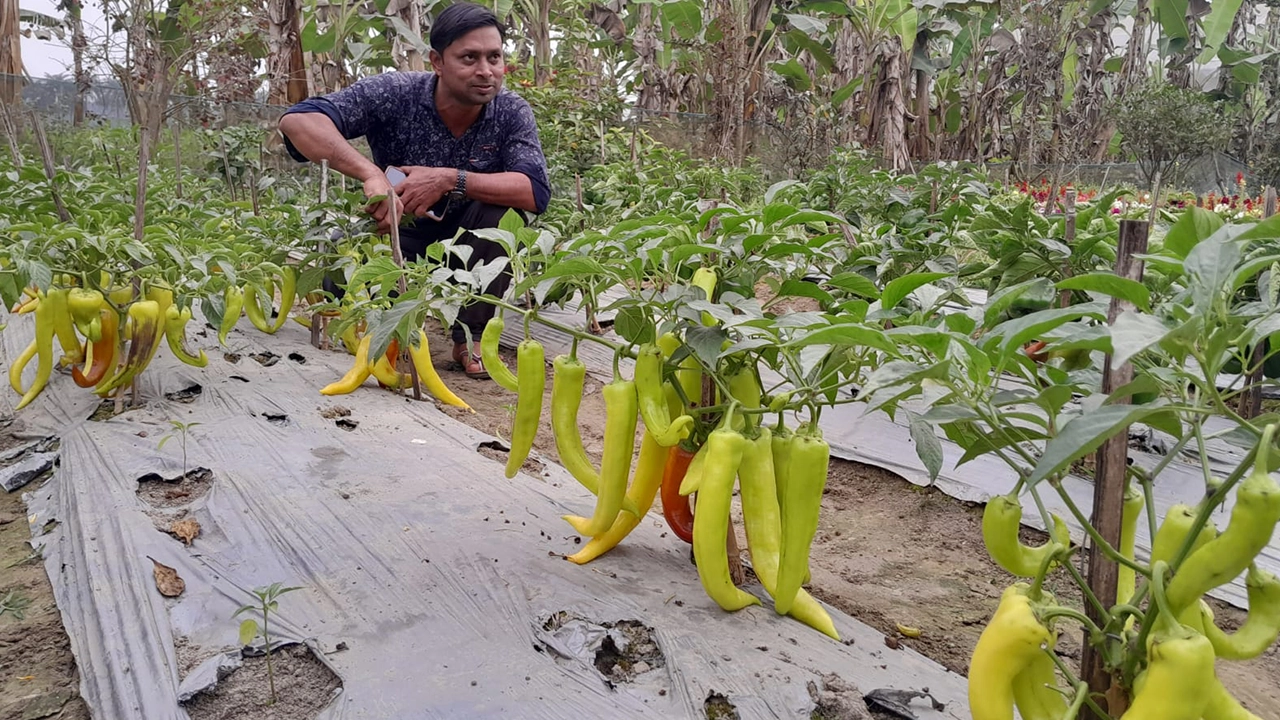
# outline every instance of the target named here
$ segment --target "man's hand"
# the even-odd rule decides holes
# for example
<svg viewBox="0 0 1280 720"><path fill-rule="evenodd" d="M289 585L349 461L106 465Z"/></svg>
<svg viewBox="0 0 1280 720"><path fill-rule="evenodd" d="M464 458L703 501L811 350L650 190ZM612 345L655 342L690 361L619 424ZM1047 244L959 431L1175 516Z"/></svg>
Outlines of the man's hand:
<svg viewBox="0 0 1280 720"><path fill-rule="evenodd" d="M449 192L456 186L457 171L450 168L442 168L418 166L405 166L398 168L406 174L406 178L395 189L406 211L417 217L427 217L430 210Z"/></svg>
<svg viewBox="0 0 1280 720"><path fill-rule="evenodd" d="M403 202L392 187L389 180L380 173L365 180L363 184L364 195L369 199L383 195L384 199L366 206L366 211L371 213L376 222L381 233L386 234L390 232L392 221L389 202L396 202L396 220L402 217L405 211Z"/></svg>

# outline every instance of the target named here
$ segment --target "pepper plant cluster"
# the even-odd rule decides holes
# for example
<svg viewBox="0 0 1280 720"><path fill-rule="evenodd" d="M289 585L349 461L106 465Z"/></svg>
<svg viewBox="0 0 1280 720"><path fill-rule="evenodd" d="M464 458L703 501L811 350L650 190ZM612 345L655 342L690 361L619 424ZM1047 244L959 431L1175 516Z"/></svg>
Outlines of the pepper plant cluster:
<svg viewBox="0 0 1280 720"><path fill-rule="evenodd" d="M77 381L108 395L143 373L164 336L180 360L201 364L183 345L188 321L200 316L229 348L242 312L260 332L277 332L291 313L305 325L313 314L328 315L328 330L354 357L352 369L321 390L326 394L363 392L369 377L394 390L413 382L395 365L402 352L439 401L465 407L433 370L423 329L429 316L450 325L465 302L490 302L503 310L479 340L493 380L517 395L506 474L514 478L533 447L543 408L546 364L552 364L551 425L560 461L592 498L564 521L588 542L567 559L585 565L624 543L657 501L673 533L691 546L707 597L729 613L763 603L732 582L725 542L735 486L740 496L751 564L777 613L837 638L830 616L805 588L830 457L823 420L837 406L855 403L906 421L922 465L936 478L944 463L939 433L963 449L959 465L989 455L1009 465L1017 482L987 505L982 530L991 557L1014 578L974 652L971 675L974 718L1071 718L1084 707L1113 718L1248 717L1214 677L1214 659L1245 660L1273 646L1280 628L1278 581L1253 562L1274 535L1280 500L1273 478L1275 413L1247 419L1235 411L1243 380L1280 353L1280 220L1231 224L1202 208L1189 208L1157 227L1141 283L1114 275L1118 221L1107 209L1124 193L1110 191L1079 210L1074 241L1065 242L1067 218L1042 215L1032 199L1002 200L978 174L940 165L909 178L835 171L772 186L760 199L714 204L670 194L664 207L583 231L525 226L514 213L483 235L506 246L510 258L464 269L467 247L452 241L432 245L422 260L399 266L358 210L364 200L353 193L315 204L301 187L278 181L264 204L177 197L161 172L142 241L128 231L133 202L109 163L60 174L56 188L75 212L60 220L47 180L34 167L4 168L12 201L0 206L0 298L37 318L37 333L25 363L10 372L26 407L51 380L57 346ZM1131 467L1120 543L1106 543L1062 484L1078 461L1135 423L1172 437L1172 449L1152 468ZM599 467L585 453L577 422L587 369L577 350L594 342L613 354L612 378L605 386L605 446ZM1078 672L1055 652L1056 638L1075 623L1117 682L1107 699L1087 693ZM1204 496L1158 516L1152 486L1178 456L1204 467ZM1234 634L1218 630L1201 597L1245 573L1250 619ZM1120 594L1112 604L1093 595L1076 557L1085 540L1121 566ZM574 302L613 319L610 337L556 320L544 310ZM1025 503L1040 514L1050 540L1034 548L1017 539ZM1100 392L1103 359L1134 366L1134 381L1107 394ZM1051 572L1075 581L1088 607L1070 607L1044 588ZM531 329L541 323L574 337L572 348L551 358ZM524 330L513 369L497 353L498 337L514 321ZM488 297L481 291L504 269L514 275L511 297ZM1210 459L1223 445L1236 448L1237 467L1214 474ZM1135 534L1144 521L1155 544L1148 558L1135 557ZM1108 323L1108 305L1117 297L1135 307ZM1230 518L1218 529L1211 517L1230 500ZM1052 494L1069 515L1055 518L1044 501ZM340 299L322 291L325 276L344 289Z"/></svg>

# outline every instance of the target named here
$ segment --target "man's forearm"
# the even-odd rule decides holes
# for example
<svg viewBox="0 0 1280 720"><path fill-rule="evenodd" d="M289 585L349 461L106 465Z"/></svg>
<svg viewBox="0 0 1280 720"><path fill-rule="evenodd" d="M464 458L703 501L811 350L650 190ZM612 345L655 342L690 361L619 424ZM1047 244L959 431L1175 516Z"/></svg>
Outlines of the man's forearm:
<svg viewBox="0 0 1280 720"><path fill-rule="evenodd" d="M525 174L518 172L501 172L499 173L468 173L466 182L467 194L470 198L494 205L516 208L530 212L536 212L536 205L531 181Z"/></svg>
<svg viewBox="0 0 1280 720"><path fill-rule="evenodd" d="M340 133L330 118L322 113L295 113L283 116L279 124L280 130L303 156L315 163L327 160L331 168L351 178L363 181L382 173L376 165L357 151Z"/></svg>

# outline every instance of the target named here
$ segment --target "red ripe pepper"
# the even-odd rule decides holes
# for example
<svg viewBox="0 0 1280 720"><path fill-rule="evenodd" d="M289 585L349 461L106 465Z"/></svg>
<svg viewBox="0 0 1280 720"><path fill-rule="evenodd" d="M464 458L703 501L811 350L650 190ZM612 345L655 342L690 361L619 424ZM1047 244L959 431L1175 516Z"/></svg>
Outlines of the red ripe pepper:
<svg viewBox="0 0 1280 720"><path fill-rule="evenodd" d="M687 496L681 496L679 489L695 453L678 446L670 448L665 466L661 490L661 499L664 517L671 530L684 542L692 544L693 538L693 515Z"/></svg>

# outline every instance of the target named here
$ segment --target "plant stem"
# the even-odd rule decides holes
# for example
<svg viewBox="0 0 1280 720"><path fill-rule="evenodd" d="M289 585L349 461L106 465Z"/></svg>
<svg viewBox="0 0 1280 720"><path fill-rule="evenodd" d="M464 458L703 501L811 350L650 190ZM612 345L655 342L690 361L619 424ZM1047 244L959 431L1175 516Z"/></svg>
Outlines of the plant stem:
<svg viewBox="0 0 1280 720"><path fill-rule="evenodd" d="M1076 720L1082 707L1087 699L1089 692L1088 686L1085 682L1080 682L1075 685L1075 695L1071 704L1063 717L1063 720Z"/></svg>
<svg viewBox="0 0 1280 720"><path fill-rule="evenodd" d="M277 698L275 689L272 663L271 656L271 644L268 631L268 617L269 613L268 606L270 604L264 602L263 609L263 633L266 655L266 661L268 673L270 692L270 700L269 704L274 704Z"/></svg>
<svg viewBox="0 0 1280 720"><path fill-rule="evenodd" d="M1094 622L1081 612L1071 608L1065 607L1052 607L1042 613L1040 617L1041 621L1047 623L1048 621L1058 617L1065 617L1075 620L1080 623L1094 635L1101 635L1102 631Z"/></svg>
<svg viewBox="0 0 1280 720"><path fill-rule="evenodd" d="M1067 505L1072 514L1087 533L1092 541L1103 553L1108 559L1130 568L1145 576L1149 575L1149 569L1126 557L1120 553L1104 539L1092 525L1060 483L1053 483L1054 487Z"/></svg>
<svg viewBox="0 0 1280 720"><path fill-rule="evenodd" d="M561 331L577 339L591 341L605 346L617 352L623 352L630 357L631 353L625 353L622 346L606 339L592 334L577 330L569 326L543 317L533 310L524 310L508 303L485 296L471 295L471 299L486 302L501 308L523 315L527 326L529 321L534 320L544 325Z"/></svg>
<svg viewBox="0 0 1280 720"><path fill-rule="evenodd" d="M1109 613L1108 609L1103 605L1085 579L1072 562L1069 561L1062 564L1067 570L1079 587L1084 597L1094 608L1098 612L1100 616L1107 616Z"/></svg>

